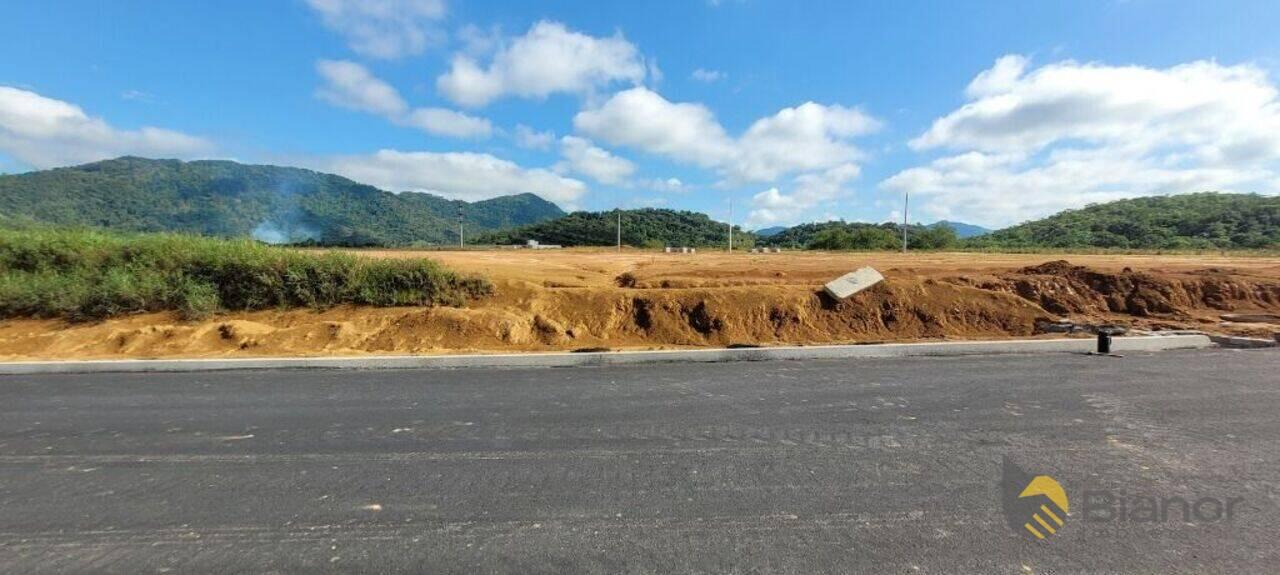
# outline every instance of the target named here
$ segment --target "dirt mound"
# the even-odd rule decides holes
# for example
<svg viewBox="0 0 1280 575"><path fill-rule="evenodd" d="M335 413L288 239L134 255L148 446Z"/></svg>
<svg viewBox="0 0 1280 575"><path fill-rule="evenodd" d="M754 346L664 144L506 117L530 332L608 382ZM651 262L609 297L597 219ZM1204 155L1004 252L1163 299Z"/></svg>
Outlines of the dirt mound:
<svg viewBox="0 0 1280 575"><path fill-rule="evenodd" d="M766 286L754 288L651 290L643 290L619 302L608 329L641 341L696 345L727 345L733 343L826 343L839 341L917 339L951 336L986 336L1027 335L1033 332L1035 321L1046 313L1014 297L926 280L922 281L890 281L847 301L835 302L819 291Z"/></svg>
<svg viewBox="0 0 1280 575"><path fill-rule="evenodd" d="M1081 266L1075 266L1064 260L1056 260L1037 265L1029 266L1023 268L1018 271L1024 274L1041 275L1067 275L1078 271L1088 269Z"/></svg>
<svg viewBox="0 0 1280 575"><path fill-rule="evenodd" d="M1022 268L1010 273L998 274L995 280L973 282L963 278L959 281L987 290L1012 293L1035 303L1047 311L1063 315L1094 314L1120 314L1138 317L1189 318L1204 310L1273 309L1280 307L1280 281L1259 281L1234 275L1224 270L1202 270L1181 274L1154 274L1125 268L1118 272L1105 272L1059 260Z"/></svg>
<svg viewBox="0 0 1280 575"><path fill-rule="evenodd" d="M639 349L712 346L841 343L942 338L994 338L1033 335L1037 321L1048 317L1043 310L1017 296L927 280L891 280L844 302L834 302L816 289L773 286L750 288L644 290L619 288L545 290L512 298L516 304L508 308L337 308L321 312L303 311L254 312L200 323L182 323L170 314L150 314L91 324L68 325L46 320L16 320L0 325L0 350L10 359L33 357L117 357L315 355L377 353L437 353L467 351L568 350L584 348Z"/></svg>
<svg viewBox="0 0 1280 575"><path fill-rule="evenodd" d="M449 264L467 273L484 273L494 279L496 294L465 308L375 308L339 307L322 311L267 311L230 314L200 322L184 322L169 314L138 315L92 324L69 324L54 320L11 320L0 322L0 358L222 357L536 351L595 349L640 349L1019 337L1032 336L1064 315L1077 324L1116 324L1142 328L1196 328L1264 336L1275 327L1264 323L1224 323L1223 311L1241 318L1280 313L1280 266L1269 260L1220 260L1209 266L1175 258L1080 256L1087 266L1006 254L787 254L783 256L709 254L695 258L638 253L511 253L457 253ZM832 300L820 291L824 281L864 265L875 265L887 280L845 301Z"/></svg>

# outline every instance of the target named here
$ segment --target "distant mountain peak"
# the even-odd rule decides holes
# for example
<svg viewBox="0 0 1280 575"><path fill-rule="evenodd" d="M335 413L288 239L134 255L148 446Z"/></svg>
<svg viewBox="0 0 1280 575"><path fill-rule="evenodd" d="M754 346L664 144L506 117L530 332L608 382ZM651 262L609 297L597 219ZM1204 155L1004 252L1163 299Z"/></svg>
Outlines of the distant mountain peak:
<svg viewBox="0 0 1280 575"><path fill-rule="evenodd" d="M775 226L759 229L754 231L755 235L762 237L769 237L780 233L788 229L786 226Z"/></svg>
<svg viewBox="0 0 1280 575"><path fill-rule="evenodd" d="M994 230L977 225L946 220L941 220L928 225L928 227L937 227L944 226L949 227L956 232L957 237L962 239L979 236L989 233Z"/></svg>

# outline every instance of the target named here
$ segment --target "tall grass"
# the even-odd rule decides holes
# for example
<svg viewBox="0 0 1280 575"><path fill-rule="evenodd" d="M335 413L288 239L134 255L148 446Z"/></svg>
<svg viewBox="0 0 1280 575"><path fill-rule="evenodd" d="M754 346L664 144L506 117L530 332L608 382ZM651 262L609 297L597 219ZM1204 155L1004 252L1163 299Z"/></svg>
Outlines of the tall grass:
<svg viewBox="0 0 1280 575"><path fill-rule="evenodd" d="M492 286L484 279L462 277L426 259L375 259L348 254L304 252L269 246L246 240L225 240L173 234L126 234L93 230L32 228L0 230L0 317L64 317L74 320L96 319L135 312L177 310L186 318L198 318L217 311L307 307L319 308L341 304L358 304L378 306L423 305L462 305L467 299L491 294Z"/></svg>

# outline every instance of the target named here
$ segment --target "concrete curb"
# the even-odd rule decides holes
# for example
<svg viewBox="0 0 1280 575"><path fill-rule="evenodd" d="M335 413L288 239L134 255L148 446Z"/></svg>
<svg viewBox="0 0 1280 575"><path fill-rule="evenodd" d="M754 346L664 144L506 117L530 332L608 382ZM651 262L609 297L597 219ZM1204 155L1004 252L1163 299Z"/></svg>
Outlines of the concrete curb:
<svg viewBox="0 0 1280 575"><path fill-rule="evenodd" d="M1223 335L1207 334L1212 342L1222 347L1231 348L1249 349L1262 348L1280 347L1280 335L1277 335L1275 339L1269 339Z"/></svg>
<svg viewBox="0 0 1280 575"><path fill-rule="evenodd" d="M262 369L381 369L501 367L508 368L594 366L673 362L703 362L875 358L1056 353L1086 353L1096 348L1093 339L1051 339L1043 340L969 341L889 344L618 352L449 355L286 358L140 360L46 361L0 363L0 375L16 375L60 373L179 372L193 372ZM1204 334L1116 337L1111 348L1115 352L1148 352L1212 347L1212 342Z"/></svg>

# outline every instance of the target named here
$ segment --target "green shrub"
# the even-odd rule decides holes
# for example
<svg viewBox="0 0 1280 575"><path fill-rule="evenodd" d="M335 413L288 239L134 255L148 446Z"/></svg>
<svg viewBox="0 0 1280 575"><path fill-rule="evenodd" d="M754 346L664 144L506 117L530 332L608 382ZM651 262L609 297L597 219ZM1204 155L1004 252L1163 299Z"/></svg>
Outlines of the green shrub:
<svg viewBox="0 0 1280 575"><path fill-rule="evenodd" d="M0 316L64 317L75 320L94 319L136 312L175 310L192 319L220 311L302 307L319 308L341 304L385 306L402 305L463 305L467 299L491 294L492 286L483 279L461 277L426 259L375 259L334 252L317 253L264 245L250 240L223 240L171 234L125 234L76 229L34 228L0 230Z"/></svg>

